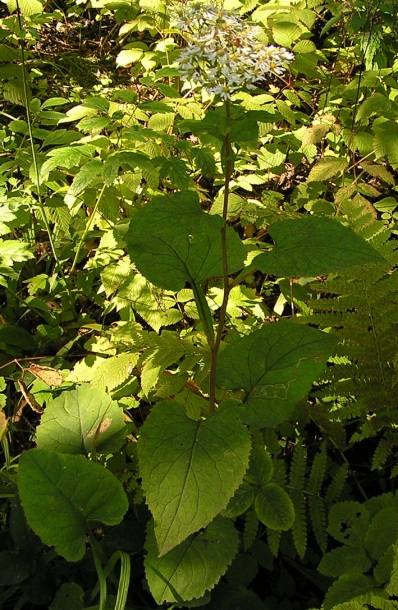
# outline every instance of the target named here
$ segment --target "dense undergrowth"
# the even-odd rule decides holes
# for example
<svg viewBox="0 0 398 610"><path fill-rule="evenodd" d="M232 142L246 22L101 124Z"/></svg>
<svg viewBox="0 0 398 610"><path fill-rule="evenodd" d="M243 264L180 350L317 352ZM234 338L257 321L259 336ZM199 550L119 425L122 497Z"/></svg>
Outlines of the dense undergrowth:
<svg viewBox="0 0 398 610"><path fill-rule="evenodd" d="M260 54L269 44L270 70L250 85L256 62L241 79L249 88L213 90L200 80L213 77L210 65L190 84L181 70L181 50L194 43L179 21L191 11L192 3L171 4L158 1L99 0L43 4L38 0L9 0L0 11L1 126L0 131L0 433L2 452L0 483L0 607L9 610L44 608L59 610L200 607L210 610L392 609L398 607L398 497L394 486L398 474L397 357L396 339L397 299L398 38L396 1L228 0L216 14L204 7L198 36L204 33L207 20L216 20L208 40L216 45L226 35L231 69L246 45L246 26L256 26ZM228 30L240 23L239 35Z"/></svg>

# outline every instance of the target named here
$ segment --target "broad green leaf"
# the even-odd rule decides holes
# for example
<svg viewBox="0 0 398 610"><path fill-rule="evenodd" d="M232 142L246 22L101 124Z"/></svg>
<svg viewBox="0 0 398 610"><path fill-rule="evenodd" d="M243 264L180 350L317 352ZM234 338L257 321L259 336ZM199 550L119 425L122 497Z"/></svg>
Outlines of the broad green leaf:
<svg viewBox="0 0 398 610"><path fill-rule="evenodd" d="M250 449L250 439L248 431L237 419L235 405L231 403L217 411L205 421L195 421L187 417L185 407L175 401L165 400L157 404L142 428L138 446L140 470L142 478L142 484L146 499L155 521L155 532L160 555L164 555L187 538L191 534L208 525L227 505L229 500L241 483L248 464Z"/></svg>
<svg viewBox="0 0 398 610"><path fill-rule="evenodd" d="M127 66L137 62L145 55L142 49L133 49L125 49L119 52L116 58L116 66Z"/></svg>
<svg viewBox="0 0 398 610"><path fill-rule="evenodd" d="M376 158L386 157L388 161L394 168L398 166L398 124L394 121L386 121L379 125L374 125L373 129L375 133L375 136L373 141Z"/></svg>
<svg viewBox="0 0 398 610"><path fill-rule="evenodd" d="M217 384L221 387L232 390L244 390L242 419L244 423L251 424L259 428L266 427L274 427L289 418L297 402L307 394L313 383L325 368L326 362L336 344L335 338L316 329L281 321L276 324L267 324L260 329L238 339L224 349L220 356L217 371Z"/></svg>
<svg viewBox="0 0 398 610"><path fill-rule="evenodd" d="M14 240L5 240L0 239L0 265L7 265L12 266L16 262L22 262L34 258L33 254L29 249L29 244L25 242Z"/></svg>
<svg viewBox="0 0 398 610"><path fill-rule="evenodd" d="M245 479L252 482L261 488L268 484L272 477L273 476L274 468L273 462L271 457L264 447L260 446L254 446L251 453L249 469Z"/></svg>
<svg viewBox="0 0 398 610"><path fill-rule="evenodd" d="M366 552L365 548L353 546L343 546L334 549L324 555L318 565L317 570L324 575L336 578L344 574L355 573L362 573L366 572L371 568L372 564L370 559Z"/></svg>
<svg viewBox="0 0 398 610"><path fill-rule="evenodd" d="M151 116L148 122L148 128L158 131L165 131L173 125L175 117L174 113L167 112L169 113L158 113ZM174 159L171 156L169 160Z"/></svg>
<svg viewBox="0 0 398 610"><path fill-rule="evenodd" d="M49 608L49 610L83 610L84 606L84 591L81 586L74 582L65 582L59 587Z"/></svg>
<svg viewBox="0 0 398 610"><path fill-rule="evenodd" d="M262 523L271 529L283 531L290 529L294 523L295 513L292 502L285 490L275 483L270 483L266 485L257 493L254 504L257 516Z"/></svg>
<svg viewBox="0 0 398 610"><path fill-rule="evenodd" d="M74 166L79 164L82 154L82 149L78 146L69 146L67 147L59 148L51 151L51 155L43 164L40 171L42 179L46 180L50 172L57 167L62 167L68 169L72 168Z"/></svg>
<svg viewBox="0 0 398 610"><path fill-rule="evenodd" d="M75 390L65 391L48 403L37 431L37 443L39 448L69 454L80 454L87 455L92 452L101 453L111 453L119 450L123 443L126 432L123 410L101 389L88 384L83 384Z"/></svg>
<svg viewBox="0 0 398 610"><path fill-rule="evenodd" d="M166 178L170 180L172 187L182 190L186 189L189 185L190 179L188 172L188 168L185 162L181 159L174 157L167 158L161 158L161 162L159 172L159 176L162 180ZM168 117L169 115L157 115Z"/></svg>
<svg viewBox="0 0 398 610"><path fill-rule="evenodd" d="M25 17L29 17L34 14L41 14L43 11L43 7L42 3L37 0L19 0L18 4L22 15ZM14 4L13 0L7 2L10 12L14 12L15 8L11 8L15 5ZM16 8L16 3L15 6Z"/></svg>
<svg viewBox="0 0 398 610"><path fill-rule="evenodd" d="M92 376L92 383L94 386L112 391L127 380L131 375L133 369L136 365L138 360L138 354L129 352L116 355L116 356L104 359L95 369Z"/></svg>
<svg viewBox="0 0 398 610"><path fill-rule="evenodd" d="M76 197L80 194L100 176L102 172L103 168L102 162L98 159L92 159L82 166L78 173L76 174L70 187L67 194Z"/></svg>
<svg viewBox="0 0 398 610"><path fill-rule="evenodd" d="M226 571L237 553L239 540L237 532L229 519L217 517L205 530L192 535L186 540L162 557L158 557L158 551L152 521L148 527L146 546L148 553L145 560L146 575L150 590L157 603L188 601L202 597L205 592L212 589Z"/></svg>
<svg viewBox="0 0 398 610"><path fill-rule="evenodd" d="M316 51L316 46L313 41L307 40L300 40L299 42L294 45L293 50L296 53L303 53L301 54L310 53Z"/></svg>
<svg viewBox="0 0 398 610"><path fill-rule="evenodd" d="M50 546L55 546L57 552L68 561L78 561L85 555L85 539L88 529L88 521L99 521L107 525L116 525L121 521L128 507L128 502L122 486L116 477L100 465L89 461L81 456L61 454L37 449L23 452L20 459L17 481L20 498L28 524L44 543Z"/></svg>
<svg viewBox="0 0 398 610"><path fill-rule="evenodd" d="M300 38L302 32L300 27L296 24L286 21L281 21L276 23L272 27L272 34L274 39L277 44L286 47L290 48L297 39Z"/></svg>
<svg viewBox="0 0 398 610"><path fill-rule="evenodd" d="M276 100L276 106L279 112L284 119L292 125L295 125L296 121L296 116L294 112L288 104L282 100Z"/></svg>
<svg viewBox="0 0 398 610"><path fill-rule="evenodd" d="M315 166L311 170L307 180L309 182L318 181L322 181L327 180L339 174L345 170L349 165L348 161L344 158L334 157L327 157L315 164Z"/></svg>
<svg viewBox="0 0 398 610"><path fill-rule="evenodd" d="M254 501L255 497L255 488L251 485L245 482L237 489L234 495L230 500L226 508L223 512L224 515L231 518L234 518L246 512L252 505Z"/></svg>
<svg viewBox="0 0 398 610"><path fill-rule="evenodd" d="M268 230L276 245L271 251L259 255L255 260L259 270L265 273L285 277L310 277L337 271L350 266L383 261L382 256L369 244L352 230L333 219L320 216L306 216L302 218L289 219L273 223Z"/></svg>
<svg viewBox="0 0 398 610"><path fill-rule="evenodd" d="M162 288L177 291L183 288L188 280L193 286L209 278L222 275L221 229L224 221L218 216L211 216L202 211L195 193L188 191L167 197L156 198L137 213L132 220L126 237L129 253L140 272L154 284ZM241 241L236 233L228 226L227 231L228 263L228 273L234 273L243 267L245 251Z"/></svg>
<svg viewBox="0 0 398 610"><path fill-rule="evenodd" d="M368 553L373 559L378 560L386 552L390 545L396 542L398 538L398 511L394 508L386 508L380 511L373 519L366 535L365 542L365 546Z"/></svg>

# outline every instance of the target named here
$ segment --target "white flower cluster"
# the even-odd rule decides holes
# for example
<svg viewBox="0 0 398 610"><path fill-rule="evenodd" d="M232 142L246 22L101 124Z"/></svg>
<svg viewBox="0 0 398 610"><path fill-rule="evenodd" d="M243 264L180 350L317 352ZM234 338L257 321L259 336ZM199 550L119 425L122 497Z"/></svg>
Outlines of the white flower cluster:
<svg viewBox="0 0 398 610"><path fill-rule="evenodd" d="M258 38L263 33L260 27L251 25L226 10L208 5L194 4L190 6L185 5L179 16L180 20L177 26L187 40L188 46L181 51L178 60L178 67L181 73L181 78L187 82L187 88L193 89L204 88L209 96L217 95L226 100L231 98L231 93L242 88L255 89L255 83L265 78L268 72L280 74L286 69L286 64L294 59L294 54L281 47L267 46L261 43Z"/></svg>

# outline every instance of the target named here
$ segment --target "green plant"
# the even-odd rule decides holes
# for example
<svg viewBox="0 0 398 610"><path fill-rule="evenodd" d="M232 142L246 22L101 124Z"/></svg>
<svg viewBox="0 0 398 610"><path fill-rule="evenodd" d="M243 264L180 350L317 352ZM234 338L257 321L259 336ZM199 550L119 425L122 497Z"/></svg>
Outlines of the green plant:
<svg viewBox="0 0 398 610"><path fill-rule="evenodd" d="M70 3L62 18L65 29L77 19L115 20L121 27L115 52L120 81L131 78L134 87L97 85L87 94L69 84L70 99L49 95L37 54L38 40L52 18L61 22L61 14L44 12L39 4L21 5L16 14L2 20L5 62L21 60L12 84L21 94L6 97L2 115L9 120L2 131L1 310L0 344L1 390L0 432L5 458L0 482L5 550L0 555L0 600L5 607L127 608L201 605L208 608L298 608L290 567L320 591L305 607L392 607L395 536L394 495L376 492L355 465L364 443L385 490L395 472L394 360L395 256L396 83L392 66L390 4L383 6L383 20L360 4L271 5L240 3L232 13L207 7L186 7L178 18L164 3L115 4L101 1L83 7ZM337 535L337 517L345 511L364 538ZM260 571L271 585L266 593L252 585ZM116 32L112 23L99 47L104 53ZM376 551L373 546L383 537L390 543ZM387 517L393 525L385 536L382 526ZM347 592L347 580L355 577L355 587ZM259 80L268 64L274 72ZM243 72L242 57L252 66Z"/></svg>

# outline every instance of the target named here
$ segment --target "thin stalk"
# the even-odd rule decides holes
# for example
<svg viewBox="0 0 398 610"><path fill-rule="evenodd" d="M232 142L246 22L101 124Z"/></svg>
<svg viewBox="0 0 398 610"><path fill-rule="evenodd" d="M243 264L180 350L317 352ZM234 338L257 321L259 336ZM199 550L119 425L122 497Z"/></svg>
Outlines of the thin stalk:
<svg viewBox="0 0 398 610"><path fill-rule="evenodd" d="M74 271L82 248L86 237L90 229L96 214L98 207L101 202L106 187L105 183L100 192L94 207L91 215L89 218L76 250L75 256L71 267L70 271L71 275Z"/></svg>
<svg viewBox="0 0 398 610"><path fill-rule="evenodd" d="M25 41L22 34L23 30L19 0L16 0L17 16L20 33L20 44L22 71L23 92L26 109L26 116L34 171L37 193L37 201L43 220L47 234L52 254L54 258L55 266L60 275L64 279L66 289L70 300L70 306L74 312L74 306L73 299L60 263L56 251L50 227L43 202L41 190L41 182L36 152L34 145L32 123L29 106L29 95L27 81L27 72L25 56Z"/></svg>
<svg viewBox="0 0 398 610"><path fill-rule="evenodd" d="M225 324L228 301L230 290L228 270L227 234L228 203L230 188L230 183L232 176L234 164L233 159L233 154L229 129L229 124L231 117L231 109L229 100L226 100L225 104L227 120L227 132L225 136L225 151L226 157L224 186L223 209L223 218L224 222L221 231L221 242L223 269L223 298L219 314L219 321L217 327L215 340L213 346L211 346L211 361L209 379L209 407L210 413L215 412L216 402L216 371L218 356Z"/></svg>
<svg viewBox="0 0 398 610"><path fill-rule="evenodd" d="M98 578L99 584L100 599L99 602L98 610L105 610L106 607L107 589L106 577L103 570L100 557L100 551L99 546L92 532L90 530L89 534L90 538L90 545Z"/></svg>

